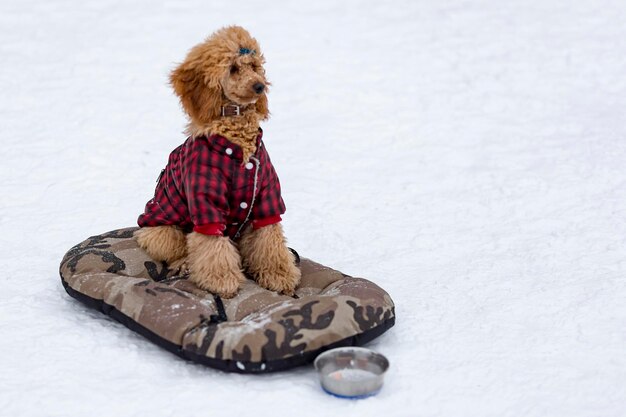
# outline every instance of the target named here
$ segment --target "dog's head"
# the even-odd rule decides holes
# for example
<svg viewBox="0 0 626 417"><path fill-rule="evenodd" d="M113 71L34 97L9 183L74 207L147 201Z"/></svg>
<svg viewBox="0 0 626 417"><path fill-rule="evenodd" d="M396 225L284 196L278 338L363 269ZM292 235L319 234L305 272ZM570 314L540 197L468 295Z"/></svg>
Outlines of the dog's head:
<svg viewBox="0 0 626 417"><path fill-rule="evenodd" d="M191 49L186 58L170 75L170 81L184 108L193 122L198 125L204 125L221 116L221 107L232 102L242 106L253 105L262 120L269 116L266 96L269 83L265 77L263 65L265 61L257 41L244 29L237 25L220 29L200 44Z"/></svg>

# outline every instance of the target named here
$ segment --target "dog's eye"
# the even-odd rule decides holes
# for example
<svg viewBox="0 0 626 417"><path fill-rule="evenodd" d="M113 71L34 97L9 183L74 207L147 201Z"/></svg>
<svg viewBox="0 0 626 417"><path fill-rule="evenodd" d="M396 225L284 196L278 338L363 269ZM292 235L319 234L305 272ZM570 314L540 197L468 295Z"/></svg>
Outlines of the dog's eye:
<svg viewBox="0 0 626 417"><path fill-rule="evenodd" d="M232 65L230 68L230 73L233 74L238 73L239 69L236 65Z"/></svg>

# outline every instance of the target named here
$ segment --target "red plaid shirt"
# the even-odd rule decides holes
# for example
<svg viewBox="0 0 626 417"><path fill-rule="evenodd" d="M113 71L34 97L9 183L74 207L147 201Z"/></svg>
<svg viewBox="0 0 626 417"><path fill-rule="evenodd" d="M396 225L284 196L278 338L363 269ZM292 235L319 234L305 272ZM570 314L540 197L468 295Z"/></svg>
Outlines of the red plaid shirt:
<svg viewBox="0 0 626 417"><path fill-rule="evenodd" d="M250 220L255 228L280 222L285 209L281 193L279 180L262 141L262 130L257 139L257 150L248 163L243 163L243 152L239 146L218 135L206 137L189 138L171 153L167 165L159 177L154 197L146 204L144 213L139 216L138 221L139 226L177 225L187 231L193 231L210 235L225 235L235 239Z"/></svg>

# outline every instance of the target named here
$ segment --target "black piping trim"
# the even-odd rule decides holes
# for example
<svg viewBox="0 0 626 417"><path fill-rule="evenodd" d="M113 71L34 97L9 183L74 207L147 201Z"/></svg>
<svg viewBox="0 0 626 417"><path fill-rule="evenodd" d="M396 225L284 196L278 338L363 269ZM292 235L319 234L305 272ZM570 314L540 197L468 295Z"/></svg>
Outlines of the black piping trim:
<svg viewBox="0 0 626 417"><path fill-rule="evenodd" d="M216 294L213 294L214 300L216 304L218 314L211 315L210 320L211 323L219 323L227 321L227 317L223 302L220 296Z"/></svg>
<svg viewBox="0 0 626 417"><path fill-rule="evenodd" d="M291 251L295 258L295 260L296 266L300 266L301 260L300 256L296 250L295 249L288 247L289 251Z"/></svg>
<svg viewBox="0 0 626 417"><path fill-rule="evenodd" d="M140 334L155 344L184 359L226 372L245 373L267 373L281 371L311 363L319 354L332 348L350 346L361 346L381 335L395 324L395 315L377 326L362 333L346 338L314 351L304 352L299 355L286 358L263 362L239 361L224 359L209 358L184 349L180 346L165 339L143 326L102 300L96 299L74 290L61 276L62 284L69 295L91 308L98 310L110 316L133 331Z"/></svg>

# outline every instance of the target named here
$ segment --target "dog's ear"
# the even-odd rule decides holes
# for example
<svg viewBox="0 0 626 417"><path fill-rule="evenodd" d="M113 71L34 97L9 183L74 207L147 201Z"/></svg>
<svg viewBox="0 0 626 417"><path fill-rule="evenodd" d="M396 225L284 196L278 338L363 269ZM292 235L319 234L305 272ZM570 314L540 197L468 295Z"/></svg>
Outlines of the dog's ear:
<svg viewBox="0 0 626 417"><path fill-rule="evenodd" d="M213 83L217 85L210 85L206 83L204 75L197 68L184 63L170 73L170 82L175 92L179 97L182 105L184 109L188 114L193 122L200 123L207 123L219 117L222 94L219 83Z"/></svg>
<svg viewBox="0 0 626 417"><path fill-rule="evenodd" d="M261 115L261 120L267 120L269 117L268 101L267 96L266 94L263 94L256 102L255 106L257 113Z"/></svg>

